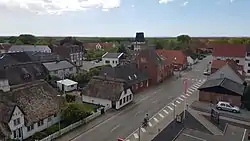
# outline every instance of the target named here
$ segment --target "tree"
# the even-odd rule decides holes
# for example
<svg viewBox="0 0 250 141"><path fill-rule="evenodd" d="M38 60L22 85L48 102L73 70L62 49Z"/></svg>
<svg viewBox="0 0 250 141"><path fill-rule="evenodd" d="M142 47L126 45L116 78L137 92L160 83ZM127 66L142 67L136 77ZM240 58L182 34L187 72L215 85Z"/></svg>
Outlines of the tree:
<svg viewBox="0 0 250 141"><path fill-rule="evenodd" d="M63 119L65 122L70 124L78 121L83 119L91 114L91 111L87 111L83 104L74 102L75 103L68 103L66 108L63 112Z"/></svg>
<svg viewBox="0 0 250 141"><path fill-rule="evenodd" d="M163 47L161 43L159 42L157 42L156 45L156 49L163 49Z"/></svg>
<svg viewBox="0 0 250 141"><path fill-rule="evenodd" d="M187 35L181 35L177 36L177 41L182 43L189 44L191 40L191 38Z"/></svg>
<svg viewBox="0 0 250 141"><path fill-rule="evenodd" d="M15 44L15 43L17 39L17 37L13 36L12 36L8 38L9 42L9 43L14 44Z"/></svg>
<svg viewBox="0 0 250 141"><path fill-rule="evenodd" d="M37 39L34 35L26 34L22 34L17 38L24 44L31 45L35 45L37 41Z"/></svg>
<svg viewBox="0 0 250 141"><path fill-rule="evenodd" d="M126 49L124 44L120 45L120 46L117 51L119 53L127 53Z"/></svg>

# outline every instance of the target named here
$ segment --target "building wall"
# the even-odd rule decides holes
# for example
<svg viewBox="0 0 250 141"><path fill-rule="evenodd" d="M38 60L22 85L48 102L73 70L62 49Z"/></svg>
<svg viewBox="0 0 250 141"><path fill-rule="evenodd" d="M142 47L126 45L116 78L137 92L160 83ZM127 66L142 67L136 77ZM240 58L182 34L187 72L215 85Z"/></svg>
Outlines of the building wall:
<svg viewBox="0 0 250 141"><path fill-rule="evenodd" d="M99 105L99 104L103 106L104 106L109 109L110 108L112 108L112 104L111 100L103 99L92 97L87 96L83 95L82 96L82 101L88 103Z"/></svg>
<svg viewBox="0 0 250 141"><path fill-rule="evenodd" d="M146 81L143 81L133 85L132 88L133 92L136 93L140 92L147 88L148 88L149 85L148 80L144 80Z"/></svg>
<svg viewBox="0 0 250 141"><path fill-rule="evenodd" d="M78 73L77 72L77 71L76 67L72 67L74 68L60 69L62 70L51 71L49 72L50 76L56 76L60 78L60 79L64 79L66 77L70 75Z"/></svg>
<svg viewBox="0 0 250 141"><path fill-rule="evenodd" d="M67 86L65 84L64 89L64 91L67 92L72 91L77 89L77 84L73 85ZM60 90L63 91L62 89L62 85L64 84L60 83L57 82L57 85Z"/></svg>
<svg viewBox="0 0 250 141"><path fill-rule="evenodd" d="M116 108L117 110L123 107L129 103L133 101L133 94L131 90L132 89L127 89L127 92L123 91L120 98L116 103Z"/></svg>
<svg viewBox="0 0 250 141"><path fill-rule="evenodd" d="M241 106L241 96L237 96L224 94L216 93L211 92L199 91L199 101L212 102L215 104L219 101L222 101L229 102L234 105L239 106Z"/></svg>
<svg viewBox="0 0 250 141"><path fill-rule="evenodd" d="M2 79L4 80L0 80L0 90L2 90L4 92L10 91L10 87L9 83L7 79Z"/></svg>
<svg viewBox="0 0 250 141"><path fill-rule="evenodd" d="M70 56L70 60L75 64L78 66L82 66L83 64L83 56L84 56L83 52L74 52L76 53L71 53Z"/></svg>
<svg viewBox="0 0 250 141"><path fill-rule="evenodd" d="M233 60L237 62L237 60L240 62L236 64L240 65L245 66L245 57L214 57L213 55L213 60L229 60L227 59L232 60Z"/></svg>
<svg viewBox="0 0 250 141"><path fill-rule="evenodd" d="M117 58L102 58L103 64L106 65L111 65L113 67L117 66L119 63L119 59Z"/></svg>

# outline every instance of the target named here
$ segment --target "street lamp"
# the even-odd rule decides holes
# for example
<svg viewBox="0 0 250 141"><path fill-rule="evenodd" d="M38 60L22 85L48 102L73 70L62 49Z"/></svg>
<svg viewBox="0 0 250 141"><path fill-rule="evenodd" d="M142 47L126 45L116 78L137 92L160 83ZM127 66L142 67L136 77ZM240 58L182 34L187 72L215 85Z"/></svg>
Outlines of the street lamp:
<svg viewBox="0 0 250 141"><path fill-rule="evenodd" d="M184 95L186 95L187 91L187 79L186 77L183 81L184 87ZM184 100L184 105L183 109L184 107L183 115L183 119L185 119L186 113L185 115L186 105L187 102L185 97Z"/></svg>

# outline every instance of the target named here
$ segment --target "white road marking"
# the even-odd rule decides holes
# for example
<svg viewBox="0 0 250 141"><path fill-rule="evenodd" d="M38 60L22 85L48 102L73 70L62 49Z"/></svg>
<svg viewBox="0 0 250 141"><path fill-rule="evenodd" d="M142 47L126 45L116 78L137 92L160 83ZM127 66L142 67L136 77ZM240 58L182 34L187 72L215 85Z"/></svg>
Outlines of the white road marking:
<svg viewBox="0 0 250 141"><path fill-rule="evenodd" d="M134 138L138 139L139 137L137 133L132 134L134 135Z"/></svg>
<svg viewBox="0 0 250 141"><path fill-rule="evenodd" d="M245 139L245 137L247 129L245 129L242 137L242 141L246 140Z"/></svg>
<svg viewBox="0 0 250 141"><path fill-rule="evenodd" d="M110 130L110 132L112 132L118 128L119 128L120 125L119 124L117 125Z"/></svg>
<svg viewBox="0 0 250 141"><path fill-rule="evenodd" d="M198 90L196 89L198 88L191 87L190 89L194 91Z"/></svg>
<svg viewBox="0 0 250 141"><path fill-rule="evenodd" d="M157 102L157 100L155 100L151 103L153 104Z"/></svg>
<svg viewBox="0 0 250 141"><path fill-rule="evenodd" d="M168 107L169 109L173 111L173 108L169 106Z"/></svg>
<svg viewBox="0 0 250 141"><path fill-rule="evenodd" d="M162 110L167 114L169 114L166 110Z"/></svg>
<svg viewBox="0 0 250 141"><path fill-rule="evenodd" d="M156 121L154 122L158 122L160 121L156 118L152 118Z"/></svg>
<svg viewBox="0 0 250 141"><path fill-rule="evenodd" d="M186 96L182 95L180 95L184 98L186 98Z"/></svg>
<svg viewBox="0 0 250 141"><path fill-rule="evenodd" d="M151 122L150 121L148 124L151 128L152 126Z"/></svg>
<svg viewBox="0 0 250 141"><path fill-rule="evenodd" d="M163 118L165 117L160 113L159 112L159 116Z"/></svg>
<svg viewBox="0 0 250 141"><path fill-rule="evenodd" d="M188 90L187 93L192 94L194 92L192 92Z"/></svg>
<svg viewBox="0 0 250 141"><path fill-rule="evenodd" d="M175 101L179 104L181 103L179 101Z"/></svg>
<svg viewBox="0 0 250 141"><path fill-rule="evenodd" d="M141 128L142 132L146 132L145 128Z"/></svg>
<svg viewBox="0 0 250 141"><path fill-rule="evenodd" d="M181 101L185 101L183 99L179 97L178 99L180 99Z"/></svg>
<svg viewBox="0 0 250 141"><path fill-rule="evenodd" d="M195 85L193 86L196 90L197 89L200 87Z"/></svg>
<svg viewBox="0 0 250 141"><path fill-rule="evenodd" d="M176 106L178 106L173 103L171 103L172 105L176 107Z"/></svg>
<svg viewBox="0 0 250 141"><path fill-rule="evenodd" d="M196 137L188 134L183 133L184 136L190 137L194 139L196 139L202 141L207 141L201 138Z"/></svg>
<svg viewBox="0 0 250 141"><path fill-rule="evenodd" d="M190 88L187 90L193 92L194 90Z"/></svg>
<svg viewBox="0 0 250 141"><path fill-rule="evenodd" d="M185 95L189 96L191 95L187 94Z"/></svg>

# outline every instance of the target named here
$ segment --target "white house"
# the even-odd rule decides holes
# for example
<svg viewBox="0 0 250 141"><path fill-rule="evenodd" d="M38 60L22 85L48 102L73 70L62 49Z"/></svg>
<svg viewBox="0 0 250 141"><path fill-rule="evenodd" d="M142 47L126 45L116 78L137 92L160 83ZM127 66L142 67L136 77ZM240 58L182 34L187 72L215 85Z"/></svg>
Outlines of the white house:
<svg viewBox="0 0 250 141"><path fill-rule="evenodd" d="M20 139L18 140L26 139L31 136L38 132L43 130L59 122L60 118L60 105L62 98L58 97L59 93L55 90L45 81L40 80L30 83L28 83L22 86L17 87L8 92L2 93L0 97L6 97L0 103L0 112L1 110L0 119L0 136L0 140L4 140L9 138L12 139ZM11 95L11 99L7 98Z"/></svg>
<svg viewBox="0 0 250 141"><path fill-rule="evenodd" d="M122 53L107 53L109 52L105 53L102 57L102 61L104 64L105 65L111 65L113 67L117 66L120 62L120 60L124 54Z"/></svg>
<svg viewBox="0 0 250 141"><path fill-rule="evenodd" d="M98 76L91 79L87 86L84 88L81 94L82 96L82 101L88 103L105 106L107 109L112 108L117 109L117 110L124 106L133 101L133 94L130 88L126 88L124 81L122 80L110 78Z"/></svg>
<svg viewBox="0 0 250 141"><path fill-rule="evenodd" d="M72 91L77 89L78 82L73 81L68 79L63 79L65 80L61 80L57 81L57 85L60 90L63 91L67 92Z"/></svg>
<svg viewBox="0 0 250 141"><path fill-rule="evenodd" d="M191 56L187 56L187 59L188 65L192 65L197 63L198 61L198 59L196 58L192 58Z"/></svg>
<svg viewBox="0 0 250 141"><path fill-rule="evenodd" d="M63 79L68 76L71 75L75 74L77 73L77 69L76 66L69 62L65 60L58 60L60 61L49 62L43 63L43 65L46 69L49 72L50 76L56 76L62 79Z"/></svg>

